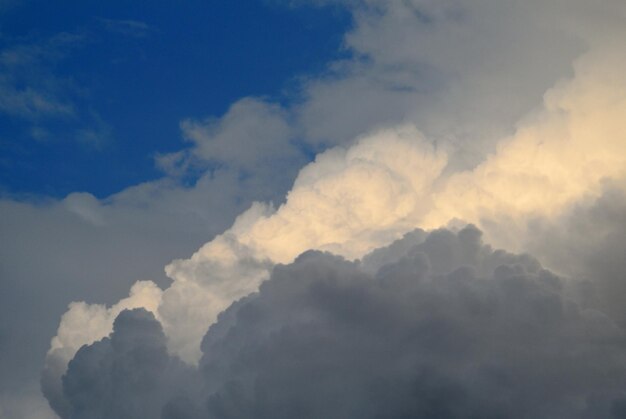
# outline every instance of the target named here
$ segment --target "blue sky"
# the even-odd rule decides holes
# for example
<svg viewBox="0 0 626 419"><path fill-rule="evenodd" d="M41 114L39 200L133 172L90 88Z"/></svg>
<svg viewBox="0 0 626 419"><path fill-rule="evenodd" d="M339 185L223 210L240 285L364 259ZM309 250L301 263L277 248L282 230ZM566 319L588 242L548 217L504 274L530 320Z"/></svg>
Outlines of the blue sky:
<svg viewBox="0 0 626 419"><path fill-rule="evenodd" d="M218 1L162 1L154 3L115 1L110 2L80 1L62 2L33 1L6 5L0 20L0 46L2 53L0 88L8 103L0 108L0 191L11 196L42 195L61 198L73 191L84 191L103 197L137 183L158 178L161 174L152 160L156 154L172 152L183 147L179 124L185 118L220 117L239 97L261 96L283 104L298 100L298 78L324 73L326 63L347 53L341 47L343 34L350 25L349 14L339 8L291 7L267 0Z"/></svg>

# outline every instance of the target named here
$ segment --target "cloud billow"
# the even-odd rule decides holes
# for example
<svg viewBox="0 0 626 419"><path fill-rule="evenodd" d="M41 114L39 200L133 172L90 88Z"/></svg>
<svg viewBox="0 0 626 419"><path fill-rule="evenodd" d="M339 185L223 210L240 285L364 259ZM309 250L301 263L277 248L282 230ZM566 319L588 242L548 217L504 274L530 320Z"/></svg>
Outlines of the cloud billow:
<svg viewBox="0 0 626 419"><path fill-rule="evenodd" d="M116 320L112 335L78 351L63 379L63 398L70 408L62 418L136 417L155 418L378 418L385 417L472 418L571 418L624 417L626 385L626 333L600 311L584 309L566 296L567 283L548 271L529 255L514 255L482 244L480 231L470 226L456 233L440 229L429 234L417 232L354 263L326 252L307 251L290 264L277 266L258 292L237 301L221 314L201 342L203 355L197 370L166 354L164 333L151 314L143 310L123 311Z"/></svg>

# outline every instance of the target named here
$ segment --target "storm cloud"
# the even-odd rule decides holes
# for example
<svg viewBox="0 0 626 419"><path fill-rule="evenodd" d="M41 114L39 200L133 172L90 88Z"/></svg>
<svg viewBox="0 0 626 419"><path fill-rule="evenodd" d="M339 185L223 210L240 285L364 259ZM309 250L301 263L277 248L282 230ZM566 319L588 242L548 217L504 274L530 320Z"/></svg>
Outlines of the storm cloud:
<svg viewBox="0 0 626 419"><path fill-rule="evenodd" d="M69 365L59 402L66 405L62 418L138 417L189 418L370 418L395 417L464 418L571 418L624 417L626 402L626 334L609 316L597 310L585 309L567 295L568 282L545 269L532 256L507 253L483 244L480 231L471 225L459 231L438 230L428 234L419 230L386 248L378 249L361 261L351 262L329 253L309 250L290 264L277 266L258 292L239 300L222 313L201 342L203 355L197 370L167 355L161 325L143 309L121 312L109 337L80 349Z"/></svg>

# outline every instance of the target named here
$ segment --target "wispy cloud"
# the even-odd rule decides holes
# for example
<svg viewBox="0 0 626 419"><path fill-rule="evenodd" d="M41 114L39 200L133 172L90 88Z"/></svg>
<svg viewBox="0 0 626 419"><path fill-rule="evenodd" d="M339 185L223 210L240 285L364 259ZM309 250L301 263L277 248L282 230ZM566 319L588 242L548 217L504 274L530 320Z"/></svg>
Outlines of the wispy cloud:
<svg viewBox="0 0 626 419"><path fill-rule="evenodd" d="M73 89L71 81L54 73L55 66L75 48L80 46L84 40L83 35L67 33L60 33L47 39L27 42L8 42L0 51L0 111L10 116L31 120L46 118L65 118L75 116L76 110L70 97Z"/></svg>
<svg viewBox="0 0 626 419"><path fill-rule="evenodd" d="M0 111L13 116L17 116L30 119L37 119L50 116L61 117L74 116L75 110L71 103L67 103L45 91L40 91L32 87L28 87L21 89L17 88L9 81L4 77L0 76Z"/></svg>
<svg viewBox="0 0 626 419"><path fill-rule="evenodd" d="M135 20L125 19L114 19L100 18L99 20L106 30L126 36L136 37L140 38L147 37L153 31L153 27L144 22Z"/></svg>
<svg viewBox="0 0 626 419"><path fill-rule="evenodd" d="M44 38L28 38L14 39L4 38L0 48L0 113L21 125L31 138L37 141L56 141L68 139L95 149L101 149L112 140L111 128L89 101L88 90L73 78L62 71L65 61L95 40L90 32L80 30L75 32L63 32Z"/></svg>

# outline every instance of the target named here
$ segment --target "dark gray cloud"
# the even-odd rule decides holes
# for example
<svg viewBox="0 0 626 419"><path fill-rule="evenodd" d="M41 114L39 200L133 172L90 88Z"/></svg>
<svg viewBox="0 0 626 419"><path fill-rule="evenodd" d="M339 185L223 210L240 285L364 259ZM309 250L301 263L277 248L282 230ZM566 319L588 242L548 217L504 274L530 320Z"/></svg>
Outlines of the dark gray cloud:
<svg viewBox="0 0 626 419"><path fill-rule="evenodd" d="M621 418L626 414L626 334L614 321L598 310L586 309L565 295L569 283L543 268L533 257L494 250L481 243L481 233L472 226L455 233L443 229L428 234L418 231L384 249L377 250L360 262L350 262L331 254L312 251L302 254L293 264L277 266L259 291L231 305L209 330L202 343L203 356L198 369L192 369L167 356L164 337L158 323L145 311L122 312L110 337L80 349L63 380L63 399L70 407L62 417L267 418L371 418L394 417L463 418Z"/></svg>
<svg viewBox="0 0 626 419"><path fill-rule="evenodd" d="M63 417L96 419L97 418L147 418L158 417L166 402L181 393L181 396L192 395L197 387L192 379L193 375L191 368L167 354L164 335L160 325L152 314L142 309L123 311L116 319L113 332L110 337L80 349L69 365L67 374L63 377L63 393L66 400L52 400L54 406Z"/></svg>

